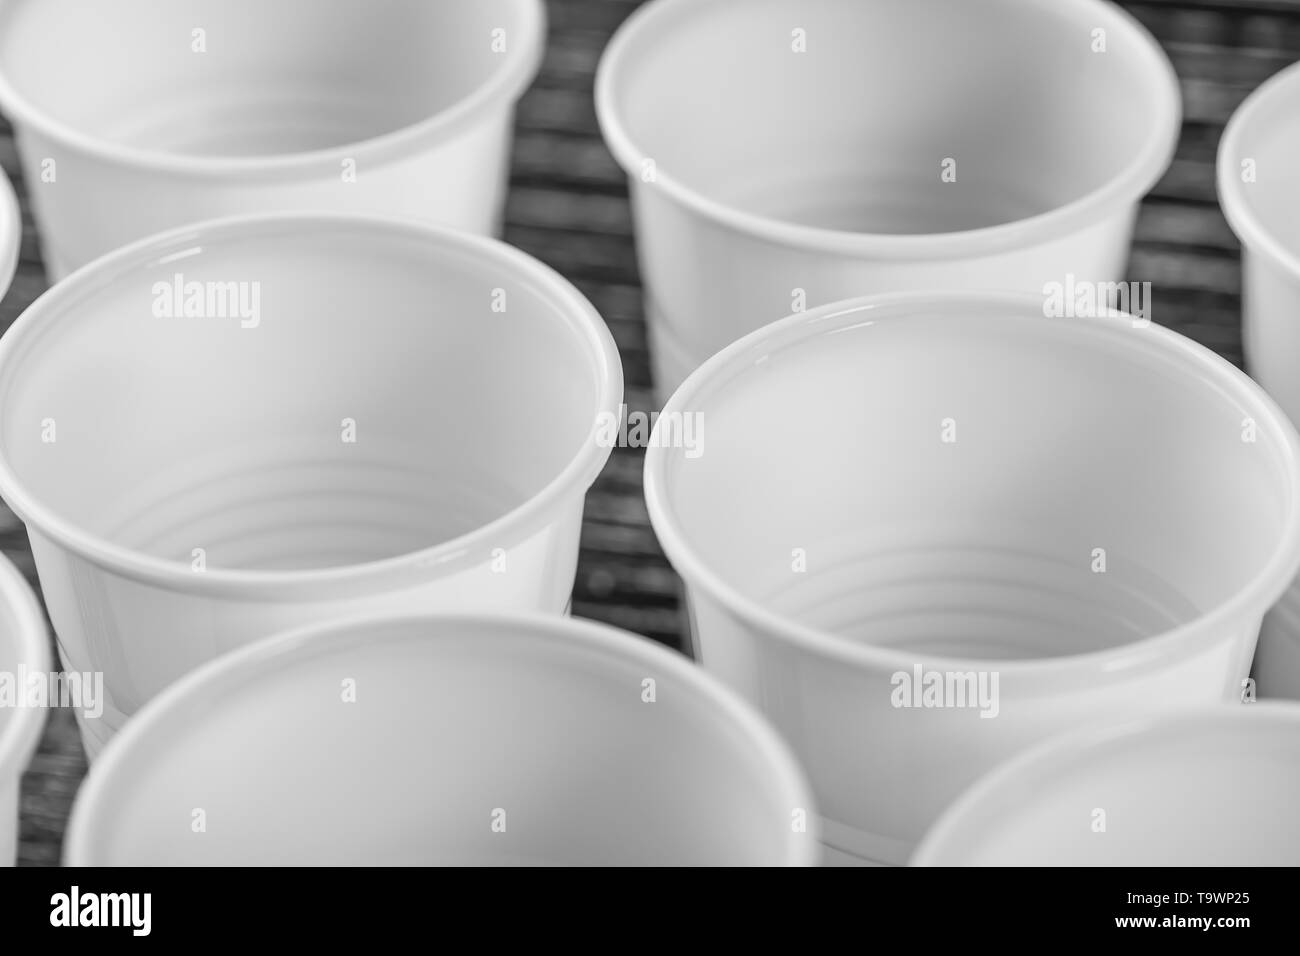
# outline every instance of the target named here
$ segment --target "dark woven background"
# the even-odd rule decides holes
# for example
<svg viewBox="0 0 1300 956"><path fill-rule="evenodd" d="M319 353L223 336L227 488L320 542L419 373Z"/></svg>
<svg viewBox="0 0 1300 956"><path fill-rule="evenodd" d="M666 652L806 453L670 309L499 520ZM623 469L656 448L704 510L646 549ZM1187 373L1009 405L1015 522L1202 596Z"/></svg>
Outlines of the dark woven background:
<svg viewBox="0 0 1300 956"><path fill-rule="evenodd" d="M1126 4L1164 44L1181 78L1185 117L1176 162L1143 205L1128 277L1161 289L1152 318L1193 338L1240 365L1239 248L1216 205L1213 158L1224 123L1241 100L1263 80L1300 57L1300 0L1201 3L1194 0L1148 0ZM599 138L592 99L593 77L600 51L638 0L549 0L552 33L542 74L520 105L505 239L558 269L586 294L608 322L623 356L629 409L653 408L631 223L624 178ZM641 491L642 451L619 448L587 498L573 610L578 615L602 620L680 648L684 619L679 607L679 582L663 557L649 526ZM86 766L70 709L54 711L22 790L19 864L57 864L66 818ZM0 116L0 164L14 183L24 210L24 238L18 274L0 309L1 330L47 287L10 128ZM30 551L21 524L0 503L0 548L36 583Z"/></svg>

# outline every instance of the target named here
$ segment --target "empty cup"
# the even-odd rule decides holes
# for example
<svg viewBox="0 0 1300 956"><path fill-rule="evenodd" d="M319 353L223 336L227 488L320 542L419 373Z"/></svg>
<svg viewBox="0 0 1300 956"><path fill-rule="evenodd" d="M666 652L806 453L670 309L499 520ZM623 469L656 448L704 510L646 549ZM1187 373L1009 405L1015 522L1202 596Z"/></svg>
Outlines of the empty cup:
<svg viewBox="0 0 1300 956"><path fill-rule="evenodd" d="M1294 158L1300 147L1300 67L1299 63L1278 73L1254 92L1233 115L1220 142L1217 164L1219 197L1225 216L1242 244L1243 343L1247 369L1295 421L1300 421L1300 240L1300 174ZM1256 676L1262 695L1300 698L1300 618L1294 609L1300 605L1299 581L1289 591L1285 600L1266 617L1261 634Z"/></svg>
<svg viewBox="0 0 1300 956"><path fill-rule="evenodd" d="M666 404L647 449L645 480L650 518L666 553L686 583L696 648L703 665L758 705L790 740L814 784L832 860L902 863L939 812L987 769L1047 735L1097 720L1196 703L1239 699L1262 617L1300 565L1300 447L1294 428L1257 386L1223 359L1178 334L1129 317L1045 318L1040 300L1015 295L913 294L849 301L788 318L752 334L707 361ZM708 440L696 455L674 440L687 416L699 416Z"/></svg>
<svg viewBox="0 0 1300 956"><path fill-rule="evenodd" d="M50 656L44 616L35 596L23 577L8 559L0 554L0 866L12 866L16 858L19 800L21 779L37 747L45 722L49 697Z"/></svg>
<svg viewBox="0 0 1300 956"><path fill-rule="evenodd" d="M177 683L139 714L97 762L79 795L69 826L65 858L70 865L791 865L816 863L819 853L812 800L804 776L785 746L758 714L683 657L641 638L590 622L536 617L381 617L329 624L273 638L211 663Z"/></svg>
<svg viewBox="0 0 1300 956"><path fill-rule="evenodd" d="M976 288L1039 292L1048 282L1117 280L1124 271L1138 200L1166 170L1176 147L1181 111L1177 77L1157 43L1127 12L1099 0L696 0L657 0L637 10L616 35L600 65L595 96L605 139L630 178L657 389L664 398L702 361L743 334L801 309L867 293Z"/></svg>
<svg viewBox="0 0 1300 956"><path fill-rule="evenodd" d="M129 241L193 221L235 214L283 210L326 210L416 217L483 234L500 229L516 101L538 71L546 38L542 0L388 0L382 4L351 0L133 0L91 6L75 0L3 0L0 4L0 108L12 119L40 233L46 268L54 279Z"/></svg>
<svg viewBox="0 0 1300 956"><path fill-rule="evenodd" d="M912 862L922 866L1300 866L1300 823L1294 810L1300 797L1300 705L1280 703L1223 707L1112 726L1092 727L1045 743L989 773L949 808L922 842Z"/></svg>
<svg viewBox="0 0 1300 956"><path fill-rule="evenodd" d="M92 757L127 716L166 684L211 657L273 632L378 607L396 610L492 608L563 612L571 595L584 495L610 453L597 421L617 414L622 394L621 366L609 331L589 303L557 273L503 243L421 224L342 216L280 214L200 224L142 241L85 267L38 299L0 341L0 493L25 523L66 668L104 673L106 705L101 719L82 722L83 738Z"/></svg>

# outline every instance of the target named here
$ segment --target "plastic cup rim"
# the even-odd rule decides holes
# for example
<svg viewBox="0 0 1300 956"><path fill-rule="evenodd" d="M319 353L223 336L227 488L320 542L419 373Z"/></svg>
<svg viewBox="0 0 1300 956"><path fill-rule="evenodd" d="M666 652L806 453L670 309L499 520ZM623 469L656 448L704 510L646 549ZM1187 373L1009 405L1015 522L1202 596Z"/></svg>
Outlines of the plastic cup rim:
<svg viewBox="0 0 1300 956"><path fill-rule="evenodd" d="M932 824L910 858L908 866L941 866L964 865L951 857L952 848L961 843L967 828L967 821L996 806L1006 807L1013 798L1037 794L1042 784L1073 768L1081 758L1104 755L1114 747L1138 745L1147 753L1160 753L1162 743L1179 741L1202 732L1221 731L1230 726L1236 732L1241 723L1266 724L1252 728L1252 741L1264 730L1284 731L1293 736L1300 732L1300 704L1289 701L1262 701L1251 704L1225 704L1175 708L1167 712L1109 722L1097 727L1083 727L1048 737L1001 763L982 776L951 803Z"/></svg>
<svg viewBox="0 0 1300 956"><path fill-rule="evenodd" d="M1227 221L1243 246L1251 253L1261 253L1279 265L1295 279L1300 280L1300 252L1289 249L1273 235L1245 199L1237 164L1243 140L1260 113L1280 98L1288 96L1300 103L1300 62L1280 70L1255 89L1241 104L1231 117L1220 140L1216 158L1216 178L1221 207Z"/></svg>
<svg viewBox="0 0 1300 956"><path fill-rule="evenodd" d="M316 641L334 639L336 649L374 647L376 642L368 630L381 626L412 626L435 632L425 638L461 627L479 627L526 635L543 643L592 649L666 673L683 682L696 700L721 713L734 731L738 729L772 773L773 793L808 812L808 831L786 841L786 864L815 866L821 854L815 800L806 774L790 748L765 719L739 695L685 657L646 638L600 622L534 612L448 613L387 612L351 616L284 631L213 659L175 681L135 713L125 728L110 740L92 766L73 807L65 841L65 865L95 865L96 814L111 798L111 790L123 764L140 752L138 759L152 760L159 751L174 745L195 722L183 713L256 675L265 680L290 678L298 660L297 651Z"/></svg>
<svg viewBox="0 0 1300 956"><path fill-rule="evenodd" d="M1158 42L1131 13L1104 0L1056 0L1049 7L1073 13L1076 17L1122 30L1138 49L1133 59L1151 75L1149 86L1159 98L1158 115L1140 152L1123 170L1086 195L1036 215L976 229L926 234L867 233L802 225L750 212L714 199L673 176L672 171L657 167L654 185L649 186L696 215L735 231L783 246L830 254L888 260L935 260L973 258L1056 240L1103 222L1108 215L1135 204L1161 177L1173 158L1181 128L1182 108L1178 75ZM727 0L654 0L635 10L618 30L599 61L595 92L597 119L608 147L628 176L637 176L644 153L622 121L617 102L622 77L646 36L669 29L673 17L689 9L697 12L702 3L722 4ZM1037 5L1024 2L1028 10Z"/></svg>
<svg viewBox="0 0 1300 956"><path fill-rule="evenodd" d="M1051 686L1075 686L1088 674L1106 681L1126 678L1138 669L1158 667L1189 646L1197 646L1257 621L1287 588L1300 568L1300 435L1275 402L1241 371L1208 349L1178 333L1152 323L1139 330L1156 338L1157 348L1192 375L1200 374L1251 412L1265 440L1274 442L1286 476L1286 512L1275 548L1257 574L1225 602L1174 628L1124 645L1080 654L1010 660L950 657L857 643L766 608L723 579L700 555L677 516L668 491L667 466L678 450L660 447L653 434L646 450L644 483L649 519L665 554L690 591L698 589L745 623L791 648L873 672L909 671L918 664L936 670L995 670L1004 676L1024 676ZM1113 310L1093 318L1047 318L1042 315L1042 299L1029 294L975 292L897 293L849 299L793 315L757 330L718 352L692 373L664 405L660 421L701 409L697 401L703 392L725 390L732 376L756 360L834 328L870 322L872 313L923 311L932 307L970 305L1022 315L1025 322L1073 322L1098 337L1134 334L1133 317ZM893 317L906 322L906 314Z"/></svg>
<svg viewBox="0 0 1300 956"><path fill-rule="evenodd" d="M288 601L309 593L337 599L337 587L431 566L453 570L473 563L474 551L489 541L517 540L522 534L551 520L562 500L585 493L613 451L597 440L600 419L619 415L623 392L622 364L611 334L595 308L571 283L544 263L503 242L420 221L357 214L305 212L248 215L209 220L165 231L119 248L83 266L45 292L20 315L0 341L0 395L17 385L25 349L40 337L56 332L61 322L86 320L75 315L77 301L89 290L104 286L168 253L206 241L256 236L264 230L307 230L329 228L415 238L469 252L536 282L547 298L570 322L575 344L581 342L600 385L587 436L567 465L536 493L506 513L458 537L419 550L374 561L324 568L280 571L210 568L196 575L186 563L152 556L88 532L50 508L14 471L0 445L0 496L29 528L51 538L59 546L115 574L178 592L260 597L267 600Z"/></svg>
<svg viewBox="0 0 1300 956"><path fill-rule="evenodd" d="M343 159L384 159L421 152L429 141L436 143L449 139L460 129L490 112L491 105L516 101L532 82L540 68L544 54L547 25L544 0L511 0L520 10L522 43L516 42L503 57L503 65L465 97L441 111L405 126L360 140L316 149L259 156L192 155L127 145L94 135L50 116L21 93L0 69L0 107L16 125L32 130L70 150L109 164L155 173L161 172L205 178L256 177L272 178L301 177L309 167L338 166ZM0 33L5 20L18 5L31 0L0 0Z"/></svg>

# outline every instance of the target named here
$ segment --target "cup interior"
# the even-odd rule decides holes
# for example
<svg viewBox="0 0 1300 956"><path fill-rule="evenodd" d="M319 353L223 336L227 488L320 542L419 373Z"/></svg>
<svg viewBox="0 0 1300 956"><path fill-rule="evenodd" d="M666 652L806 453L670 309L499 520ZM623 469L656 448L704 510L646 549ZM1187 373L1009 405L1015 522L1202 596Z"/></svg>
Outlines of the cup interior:
<svg viewBox="0 0 1300 956"><path fill-rule="evenodd" d="M1256 714L1203 715L1130 730L1083 743L1061 743L1055 754L1015 762L954 806L917 854L932 865L1014 866L1295 866L1300 860L1300 824L1293 810L1300 795L1300 709L1288 706L1279 713L1264 703Z"/></svg>
<svg viewBox="0 0 1300 956"><path fill-rule="evenodd" d="M663 415L698 415L704 452L650 447L647 468L659 533L692 559L678 566L689 582L697 565L756 607L855 643L965 659L1050 658L1118 647L1187 624L1259 580L1285 543L1296 505L1293 453L1283 424L1239 372L1178 336L1128 319L1045 319L1030 302L950 298L888 305L832 306L757 333L707 365L671 400Z"/></svg>
<svg viewBox="0 0 1300 956"><path fill-rule="evenodd" d="M565 475L576 484L595 473L579 475L597 414L618 401L616 360L599 317L579 294L543 266L497 242L379 221L290 217L227 223L171 235L74 277L32 308L0 359L0 455L37 514L23 517L41 527L56 519L82 536L190 567L201 548L206 570L299 570L351 565L408 554L447 542L508 514Z"/></svg>
<svg viewBox="0 0 1300 956"><path fill-rule="evenodd" d="M19 97L50 120L108 143L174 154L213 157L253 157L304 152L355 143L411 126L443 112L487 84L535 42L536 18L533 0L382 0L280 0L273 4L245 0L125 0L109 5L86 5L73 0L10 0L0 11L0 72ZM504 30L505 52L493 51L493 30Z"/></svg>
<svg viewBox="0 0 1300 956"><path fill-rule="evenodd" d="M747 727L700 687L688 664L666 668L646 654L629 652L632 638L606 631L578 642L546 629L471 619L381 622L314 635L281 653L264 655L190 686L141 732L117 742L73 827L82 861L103 864L490 864L769 864L790 861L791 786ZM192 832L193 809L205 810L206 833ZM643 700L646 679L655 681L656 701Z"/></svg>
<svg viewBox="0 0 1300 956"><path fill-rule="evenodd" d="M926 234L968 231L1032 217L1080 199L1129 173L1153 147L1153 139L1176 123L1177 95L1158 47L1125 14L1102 3L940 0L707 0L661 4L648 10L607 63L609 107L629 145L623 161L640 167L644 158L692 192L749 214L802 226L874 234ZM946 160L955 160L955 181L943 181ZM1104 34L1105 52L1094 52L1096 30Z"/></svg>

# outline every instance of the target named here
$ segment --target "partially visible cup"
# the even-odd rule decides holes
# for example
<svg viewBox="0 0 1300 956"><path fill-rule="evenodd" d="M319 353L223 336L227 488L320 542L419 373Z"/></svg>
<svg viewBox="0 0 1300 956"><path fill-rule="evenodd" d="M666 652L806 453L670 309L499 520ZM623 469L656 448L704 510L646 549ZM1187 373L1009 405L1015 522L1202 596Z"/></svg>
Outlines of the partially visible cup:
<svg viewBox="0 0 1300 956"><path fill-rule="evenodd" d="M1300 151L1300 63L1279 72L1251 94L1233 115L1220 142L1217 160L1218 191L1223 212L1242 245L1243 344L1247 370L1274 397L1293 420L1300 423L1300 171L1295 158ZM1262 628L1255 675L1261 695L1300 699L1300 584L1297 580L1279 605L1267 615Z"/></svg>
<svg viewBox="0 0 1300 956"><path fill-rule="evenodd" d="M4 173L0 169L0 302L4 299L16 270L20 253L22 230L22 223L20 209L12 187Z"/></svg>
<svg viewBox="0 0 1300 956"><path fill-rule="evenodd" d="M1170 164L1179 134L1181 109L1177 77L1157 42L1125 10L1099 0L655 0L634 12L609 46L599 66L596 107L604 137L630 180L657 392L663 400L705 359L740 336L794 311L869 293L969 289L1040 291L1049 283L1111 283L1123 275L1139 200Z"/></svg>
<svg viewBox="0 0 1300 956"><path fill-rule="evenodd" d="M1037 298L985 294L910 295L841 302L772 324L720 352L692 375L663 409L647 449L645 479L649 516L667 556L685 581L700 663L762 709L791 743L814 783L830 860L903 863L938 813L983 772L1042 738L1099 719L1240 699L1263 613L1300 568L1300 442L1291 424L1257 385L1223 359L1175 332L1128 317L1045 318ZM707 439L696 454L677 440L690 416Z"/></svg>
<svg viewBox="0 0 1300 956"><path fill-rule="evenodd" d="M1197 867L1300 866L1300 823L1295 812L1300 799L1300 705L1280 703L1219 707L1117 725L1105 724L1049 740L993 771L964 794L939 819L915 852L913 866L1192 866Z"/></svg>
<svg viewBox="0 0 1300 956"><path fill-rule="evenodd" d="M211 663L179 682L140 712L94 766L72 812L64 855L68 865L806 865L818 861L816 815L805 778L784 744L757 713L683 657L641 638L590 622L539 617L381 616L332 623L273 638Z"/></svg>
<svg viewBox="0 0 1300 956"><path fill-rule="evenodd" d="M518 609L563 613L571 595L585 493L611 453L600 422L617 417L623 390L618 352L604 322L581 294L548 267L503 243L419 223L345 216L279 214L198 224L129 245L74 274L39 298L0 341L0 494L25 523L66 668L104 673L103 716L80 724L91 758L131 713L179 675L232 648L288 628L370 610Z"/></svg>
<svg viewBox="0 0 1300 956"><path fill-rule="evenodd" d="M50 702L49 693L51 669L48 633L39 603L25 579L8 559L0 554L0 866L12 866L16 858L20 781L37 748Z"/></svg>
<svg viewBox="0 0 1300 956"><path fill-rule="evenodd" d="M500 231L516 102L538 71L545 43L545 11L541 0L275 0L119 0L110 4L87 4L74 0L3 0L0 4L0 106L14 126L49 274L55 280L120 245L184 223L229 215L286 210L318 210L416 217L483 234Z"/></svg>

